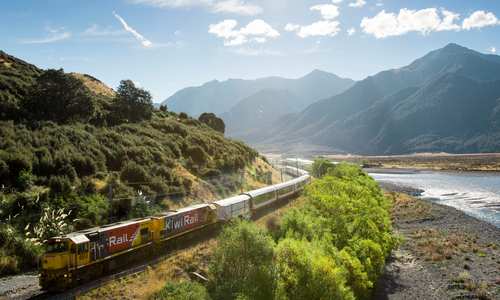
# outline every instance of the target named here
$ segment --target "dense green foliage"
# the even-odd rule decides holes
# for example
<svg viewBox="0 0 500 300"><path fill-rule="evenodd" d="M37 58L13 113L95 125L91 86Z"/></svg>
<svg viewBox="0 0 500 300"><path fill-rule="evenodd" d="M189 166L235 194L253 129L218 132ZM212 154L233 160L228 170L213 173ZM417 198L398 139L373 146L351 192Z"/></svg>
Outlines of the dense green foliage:
<svg viewBox="0 0 500 300"><path fill-rule="evenodd" d="M254 150L239 142L229 140L196 119L154 109L149 92L136 87L130 79L122 81L116 93L89 75L67 74L60 70L42 70L2 53L0 55L0 87L5 88L0 91L0 223L7 224L20 239L31 238L25 242L37 248L40 242L51 236L129 218L150 215L175 205L193 190L193 178L206 176L237 173L253 161L257 154ZM15 251L16 243L0 243L0 251L10 257L1 262L11 266L10 272L27 266L24 253ZM215 187L208 183L207 187L216 191ZM236 185L228 184L236 190Z"/></svg>
<svg viewBox="0 0 500 300"><path fill-rule="evenodd" d="M319 158L320 159L316 159L312 165L311 170L311 174L315 177L319 178L324 176L328 171L330 169L334 167L334 164L328 160L327 159Z"/></svg>
<svg viewBox="0 0 500 300"><path fill-rule="evenodd" d="M204 113L200 115L199 120L200 122L204 123L210 127L211 128L223 134L225 133L225 126L224 121L220 118L218 118L215 114L211 113Z"/></svg>
<svg viewBox="0 0 500 300"><path fill-rule="evenodd" d="M169 282L158 292L154 294L151 298L153 300L209 300L211 299L205 288L200 284L189 282L173 283Z"/></svg>
<svg viewBox="0 0 500 300"><path fill-rule="evenodd" d="M225 300L235 299L239 297L245 299L273 299L275 284L273 262L273 251L274 243L271 237L267 235L253 224L246 222L239 222L234 226L230 226L226 228L219 238L219 242L210 269L212 279L210 283L210 290L214 299Z"/></svg>
<svg viewBox="0 0 500 300"><path fill-rule="evenodd" d="M130 80L122 80L119 85L113 107L115 115L115 119L122 122L127 121L132 122L136 122L144 120L149 120L151 117L154 109L152 101L152 97L150 93L142 89L136 87L134 83Z"/></svg>
<svg viewBox="0 0 500 300"><path fill-rule="evenodd" d="M72 76L65 74L61 68L60 70L47 70L37 79L35 84L29 88L28 95L21 100L21 105L25 114L29 119L36 120L48 120L60 123L68 123L77 121L82 122L88 122L95 116L96 110L96 105L90 91L86 87L83 82Z"/></svg>
<svg viewBox="0 0 500 300"><path fill-rule="evenodd" d="M29 87L32 86L42 71L33 65L27 63L7 54L0 50L0 120L11 119L19 119L19 106L20 100L27 96Z"/></svg>
<svg viewBox="0 0 500 300"><path fill-rule="evenodd" d="M259 229L253 224L240 222L233 227L227 227L219 239L219 245L213 258L211 269L211 279L209 290L214 299L235 299L239 296L245 299L278 299L282 300L319 299L369 299L373 287L383 270L385 260L397 242L392 233L389 211L391 204L383 195L376 182L355 165L341 164L326 169L326 175L314 181L306 190L307 203L288 211L277 228L271 233L277 242L275 248L268 233ZM255 293L267 291L266 295Z"/></svg>

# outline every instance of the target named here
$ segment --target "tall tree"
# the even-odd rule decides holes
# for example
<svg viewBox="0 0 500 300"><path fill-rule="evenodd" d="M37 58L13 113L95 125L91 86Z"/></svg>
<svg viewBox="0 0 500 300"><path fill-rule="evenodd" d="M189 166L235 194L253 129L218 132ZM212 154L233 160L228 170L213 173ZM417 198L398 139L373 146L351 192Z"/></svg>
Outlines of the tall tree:
<svg viewBox="0 0 500 300"><path fill-rule="evenodd" d="M220 118L218 118L215 114L211 113L204 113L200 115L199 120L199 121L204 123L213 129L224 134L225 132L225 125L224 121Z"/></svg>
<svg viewBox="0 0 500 300"><path fill-rule="evenodd" d="M136 87L132 80L122 80L118 88L115 103L115 108L119 119L131 122L138 122L144 120L150 119L154 109L151 94L146 90Z"/></svg>
<svg viewBox="0 0 500 300"><path fill-rule="evenodd" d="M96 109L96 105L90 92L81 81L71 75L65 74L63 69L55 70L49 69L41 75L30 89L28 95L23 99L21 104L28 118L38 120L49 120L61 123L76 122L74 121L87 122L94 116Z"/></svg>

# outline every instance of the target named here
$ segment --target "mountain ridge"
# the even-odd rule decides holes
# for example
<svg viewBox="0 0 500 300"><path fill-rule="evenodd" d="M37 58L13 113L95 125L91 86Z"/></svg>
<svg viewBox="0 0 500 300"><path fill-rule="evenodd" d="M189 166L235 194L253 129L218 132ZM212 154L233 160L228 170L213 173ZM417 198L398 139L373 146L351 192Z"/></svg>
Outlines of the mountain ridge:
<svg viewBox="0 0 500 300"><path fill-rule="evenodd" d="M240 101L263 90L271 89L278 90L288 90L295 94L300 99L299 104L302 109L316 100L334 95L343 91L352 85L354 81L350 79L342 78L334 74L318 70L315 70L303 76L296 79L291 79L275 76L264 77L253 80L241 79L230 79L223 81L214 80L207 82L202 85L193 87L188 87L180 90L173 95L166 99L163 103L167 105L170 110L177 112L185 112L191 115L196 116L204 112L212 112L217 114L221 114L227 112Z"/></svg>
<svg viewBox="0 0 500 300"><path fill-rule="evenodd" d="M497 101L500 97L500 89L496 88L500 79L500 56L486 55L452 43L440 49L433 51L402 68L383 71L358 82L343 93L314 103L296 115L294 120L287 120L288 124L275 124L280 129L256 141L257 145L273 145L285 149L294 143L318 145L360 154L401 154L419 151L472 152L500 151L500 143L491 142L500 132L495 121L484 107L494 111L500 111ZM431 130L430 124L449 131ZM432 122L427 116L442 120L442 122ZM456 125L461 120L470 123ZM474 114L480 110L483 114Z"/></svg>

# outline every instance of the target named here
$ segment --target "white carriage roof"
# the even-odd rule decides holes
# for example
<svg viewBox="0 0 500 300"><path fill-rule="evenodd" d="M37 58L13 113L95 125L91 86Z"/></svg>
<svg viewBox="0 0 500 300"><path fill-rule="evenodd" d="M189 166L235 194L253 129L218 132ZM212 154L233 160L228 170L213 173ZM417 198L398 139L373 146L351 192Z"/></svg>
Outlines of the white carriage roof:
<svg viewBox="0 0 500 300"><path fill-rule="evenodd" d="M251 198L247 195L239 195L233 197L217 201L213 202L215 204L221 206L230 206L243 201L249 201L250 199Z"/></svg>

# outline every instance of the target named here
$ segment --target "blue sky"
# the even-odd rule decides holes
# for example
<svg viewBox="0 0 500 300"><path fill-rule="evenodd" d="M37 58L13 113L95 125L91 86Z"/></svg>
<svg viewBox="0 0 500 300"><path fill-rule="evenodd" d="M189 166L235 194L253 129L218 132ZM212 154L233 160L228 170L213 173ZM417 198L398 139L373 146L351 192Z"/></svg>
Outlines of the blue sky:
<svg viewBox="0 0 500 300"><path fill-rule="evenodd" d="M183 87L201 84L214 79L223 80L230 78L255 78L273 75L297 78L317 68L355 79L360 79L385 69L403 66L430 51L454 42L485 53L500 51L500 1L486 0L399 1L393 0L191 0L40 0L20 1L3 1L0 10L0 49L44 68L62 68L71 71L91 74L115 88L121 79L131 79L152 92L156 101L161 101Z"/></svg>

